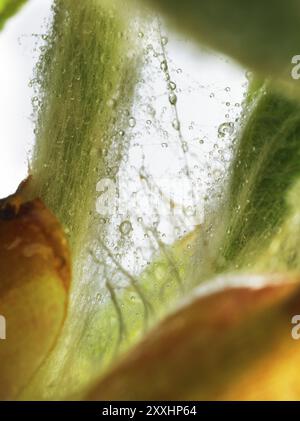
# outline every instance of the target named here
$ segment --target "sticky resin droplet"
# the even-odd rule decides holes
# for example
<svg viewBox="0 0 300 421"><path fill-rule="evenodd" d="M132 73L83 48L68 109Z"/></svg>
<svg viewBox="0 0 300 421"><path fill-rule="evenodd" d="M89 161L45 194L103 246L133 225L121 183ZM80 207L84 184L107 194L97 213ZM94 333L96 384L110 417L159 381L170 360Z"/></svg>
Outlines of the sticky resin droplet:
<svg viewBox="0 0 300 421"><path fill-rule="evenodd" d="M180 128L180 123L178 119L177 118L173 120L172 125L173 128L178 131Z"/></svg>
<svg viewBox="0 0 300 421"><path fill-rule="evenodd" d="M176 89L176 84L172 81L170 81L168 85L168 88L173 91Z"/></svg>
<svg viewBox="0 0 300 421"><path fill-rule="evenodd" d="M127 221L124 221L120 224L119 229L122 235L128 235L132 230L132 226L130 221L126 220Z"/></svg>
<svg viewBox="0 0 300 421"><path fill-rule="evenodd" d="M188 146L187 142L184 141L182 144L182 149L184 153L188 152Z"/></svg>
<svg viewBox="0 0 300 421"><path fill-rule="evenodd" d="M160 65L161 70L165 72L168 70L168 65L166 61L167 60L163 60Z"/></svg>
<svg viewBox="0 0 300 421"><path fill-rule="evenodd" d="M134 117L130 117L129 120L129 125L131 128L135 127L136 123L136 119Z"/></svg>
<svg viewBox="0 0 300 421"><path fill-rule="evenodd" d="M173 92L172 91L169 95L169 101L171 105L176 105L177 101L177 97L175 93Z"/></svg>
<svg viewBox="0 0 300 421"><path fill-rule="evenodd" d="M168 37L164 36L161 38L161 41L162 45L165 45L163 46L167 45L168 41Z"/></svg>
<svg viewBox="0 0 300 421"><path fill-rule="evenodd" d="M225 122L220 125L218 129L218 137L223 138L227 135L232 135L234 131L234 124L231 122Z"/></svg>
<svg viewBox="0 0 300 421"><path fill-rule="evenodd" d="M194 216L196 212L193 206L190 205L184 208L184 214L189 217Z"/></svg>

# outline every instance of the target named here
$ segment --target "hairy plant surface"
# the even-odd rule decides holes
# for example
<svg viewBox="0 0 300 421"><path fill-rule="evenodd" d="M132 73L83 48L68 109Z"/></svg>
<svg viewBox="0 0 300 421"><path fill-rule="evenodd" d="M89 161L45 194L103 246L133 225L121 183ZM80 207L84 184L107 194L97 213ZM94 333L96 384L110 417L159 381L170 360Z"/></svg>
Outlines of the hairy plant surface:
<svg viewBox="0 0 300 421"><path fill-rule="evenodd" d="M172 112L171 126L181 150L181 175L191 182L186 141L182 133L177 106L176 84L172 81L166 46L167 38L162 35L161 24L145 9L137 9L120 0L55 0L53 6L53 18L34 77L35 94L36 138L30 170L31 176L15 194L0 203L0 273L5 273L0 282L0 311L8 315L15 339L0 344L0 359L6 363L0 379L0 398L45 399L79 398L98 399L296 399L300 397L295 367L298 363L297 345L290 336L290 320L299 310L299 269L300 107L296 82L290 77L291 57L298 53L300 10L297 0L259 2L189 0L185 2L162 0L157 3L179 27L188 31L198 40L233 57L255 72L243 105L242 117L230 146L233 151L226 176L205 208L204 221L169 244L164 243L156 225L138 221L152 253L144 265L138 264L140 248L131 242L132 222L126 213L111 205L111 216L104 218L95 210L108 191L110 182L118 186L129 153L146 131L133 132L136 122L132 112L140 105L153 118L144 125L157 124L158 118L136 87L154 75L142 71L149 62L149 53L160 60L159 67L167 86L167 100ZM0 26L24 2L0 2ZM142 167L137 178L151 191L151 178ZM158 44L147 42L142 50L136 39L147 38L147 30ZM228 121L218 135L222 140L232 128ZM70 288L70 265L67 236L72 256L72 283ZM185 222L170 215L169 219L175 226ZM132 247L135 265L128 265ZM158 132L169 135L158 123ZM196 195L195 206L204 199ZM120 198L120 190L116 188L113 195Z"/></svg>
<svg viewBox="0 0 300 421"><path fill-rule="evenodd" d="M267 85L258 90L252 103L247 106L245 121L242 126L230 171L228 186L226 187L224 199L214 215L208 215L208 220L199 241L199 251L195 259L206 259L205 246L209 249L210 260L202 263L209 268L206 270L220 272L234 269L245 270L256 270L256 266L262 252L272 245L272 241L276 236L276 243L280 242L280 233L285 222L293 212L297 212L298 203L294 192L293 199L295 203L289 198L291 192L298 188L297 183L299 179L300 163L300 110L298 101L288 99L274 91ZM282 269L282 256L279 252L278 259L278 267L268 259L263 262L264 270L269 270L271 265L273 270ZM295 270L291 256L285 255L285 270ZM290 234L290 239L285 236L284 241L287 248L289 242L296 242L294 235ZM216 223L220 218L222 214L222 222Z"/></svg>

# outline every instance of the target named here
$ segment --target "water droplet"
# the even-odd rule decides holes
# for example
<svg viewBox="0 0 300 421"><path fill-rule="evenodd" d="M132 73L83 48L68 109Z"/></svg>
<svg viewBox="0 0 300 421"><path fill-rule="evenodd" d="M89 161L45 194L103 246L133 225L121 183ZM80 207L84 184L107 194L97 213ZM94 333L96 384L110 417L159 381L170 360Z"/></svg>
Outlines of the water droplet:
<svg viewBox="0 0 300 421"><path fill-rule="evenodd" d="M120 224L119 229L122 235L128 235L132 230L132 226L130 221L126 220L127 221L124 221Z"/></svg>
<svg viewBox="0 0 300 421"><path fill-rule="evenodd" d="M234 131L234 124L231 122L225 122L221 124L218 129L218 135L220 138L224 138L227 135L231 135Z"/></svg>
<svg viewBox="0 0 300 421"><path fill-rule="evenodd" d="M160 65L161 70L165 72L166 71L168 70L168 65L166 61L167 60L163 60Z"/></svg>
<svg viewBox="0 0 300 421"><path fill-rule="evenodd" d="M130 117L129 120L129 126L133 128L134 126L135 128L136 122L136 121L134 117Z"/></svg>
<svg viewBox="0 0 300 421"><path fill-rule="evenodd" d="M169 95L169 101L171 105L176 105L177 101L177 97L175 93L173 92L172 91Z"/></svg>
<svg viewBox="0 0 300 421"><path fill-rule="evenodd" d="M162 46L163 44L164 46L167 45L168 41L168 38L165 36L164 35L161 39Z"/></svg>
<svg viewBox="0 0 300 421"><path fill-rule="evenodd" d="M220 178L222 174L220 170L219 169L215 169L213 173L215 177L215 178L219 179Z"/></svg>
<svg viewBox="0 0 300 421"><path fill-rule="evenodd" d="M173 128L178 131L180 128L180 123L178 119L177 118L173 120L172 125Z"/></svg>
<svg viewBox="0 0 300 421"><path fill-rule="evenodd" d="M174 91L176 88L176 84L172 81L170 81L168 85L168 87L169 89Z"/></svg>
<svg viewBox="0 0 300 421"><path fill-rule="evenodd" d="M225 90L226 92L230 92L231 88L230 90L230 87L226 87Z"/></svg>
<svg viewBox="0 0 300 421"><path fill-rule="evenodd" d="M168 144L167 143L163 143L160 145L164 148L167 148L168 146Z"/></svg>
<svg viewBox="0 0 300 421"><path fill-rule="evenodd" d="M119 133L119 134L122 138L123 136L124 138L125 132L124 130L120 130Z"/></svg>
<svg viewBox="0 0 300 421"><path fill-rule="evenodd" d="M144 37L144 33L141 31L139 31L138 36L139 38L143 38Z"/></svg>
<svg viewBox="0 0 300 421"><path fill-rule="evenodd" d="M148 104L147 107L147 111L150 115L155 116L156 112L156 111L151 104Z"/></svg>
<svg viewBox="0 0 300 421"><path fill-rule="evenodd" d="M184 141L182 144L182 149L185 154L188 150L188 146L187 142Z"/></svg>
<svg viewBox="0 0 300 421"><path fill-rule="evenodd" d="M194 216L195 214L195 208L194 210L193 206L190 205L184 208L184 214L187 216Z"/></svg>

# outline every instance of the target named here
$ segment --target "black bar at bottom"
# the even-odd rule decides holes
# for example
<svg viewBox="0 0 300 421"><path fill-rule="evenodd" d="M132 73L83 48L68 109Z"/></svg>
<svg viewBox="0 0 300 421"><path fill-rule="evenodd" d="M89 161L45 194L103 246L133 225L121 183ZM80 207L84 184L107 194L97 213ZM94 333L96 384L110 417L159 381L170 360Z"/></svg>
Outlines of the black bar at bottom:
<svg viewBox="0 0 300 421"><path fill-rule="evenodd" d="M11 415L18 418L29 417L48 418L53 420L53 416L57 416L61 415L73 418L96 419L100 417L103 419L113 416L135 420L145 416L150 417L188 417L206 419L210 419L214 416L224 417L229 416L255 416L253 415L268 416L273 415L286 417L290 415L300 415L300 402L176 402L105 402L101 401L99 402L0 402L0 419L8 419L3 417Z"/></svg>

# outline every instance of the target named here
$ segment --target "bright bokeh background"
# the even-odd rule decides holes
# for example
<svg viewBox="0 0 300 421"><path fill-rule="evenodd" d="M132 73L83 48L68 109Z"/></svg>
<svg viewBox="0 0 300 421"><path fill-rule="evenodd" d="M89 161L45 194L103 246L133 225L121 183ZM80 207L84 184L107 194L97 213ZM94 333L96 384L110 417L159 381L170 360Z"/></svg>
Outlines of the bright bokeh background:
<svg viewBox="0 0 300 421"><path fill-rule="evenodd" d="M28 86L33 74L33 70L38 54L34 50L39 39L36 35L39 35L45 31L45 23L49 16L52 0L31 0L15 17L8 21L4 29L0 34L0 52L1 56L0 63L0 180L0 197L4 197L13 192L19 183L27 174L28 163L27 159L34 141L33 125L31 119L33 90Z"/></svg>

